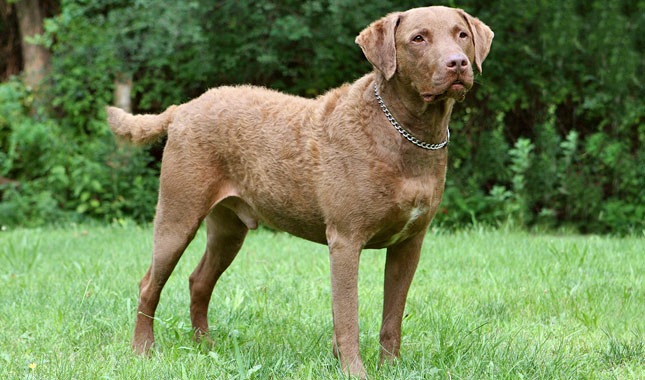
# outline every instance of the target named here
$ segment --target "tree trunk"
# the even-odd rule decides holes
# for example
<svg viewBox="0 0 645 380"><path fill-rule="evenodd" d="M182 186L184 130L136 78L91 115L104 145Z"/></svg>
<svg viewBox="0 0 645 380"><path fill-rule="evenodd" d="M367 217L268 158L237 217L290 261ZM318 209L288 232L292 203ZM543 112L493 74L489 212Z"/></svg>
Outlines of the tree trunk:
<svg viewBox="0 0 645 380"><path fill-rule="evenodd" d="M22 67L22 60L20 44L20 39L17 16L13 4L5 1L0 1L0 82L7 80L13 75L19 75Z"/></svg>
<svg viewBox="0 0 645 380"><path fill-rule="evenodd" d="M38 89L48 70L50 55L48 50L43 46L32 44L26 41L27 38L44 32L43 26L44 12L38 0L20 0L15 3L21 37L21 42L25 79L25 83L34 89Z"/></svg>

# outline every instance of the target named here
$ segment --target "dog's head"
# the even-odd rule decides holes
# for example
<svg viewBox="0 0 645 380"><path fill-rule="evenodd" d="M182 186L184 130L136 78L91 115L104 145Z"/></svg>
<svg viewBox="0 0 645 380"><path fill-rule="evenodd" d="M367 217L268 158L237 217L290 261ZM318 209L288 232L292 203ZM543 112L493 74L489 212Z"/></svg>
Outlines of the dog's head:
<svg viewBox="0 0 645 380"><path fill-rule="evenodd" d="M395 77L416 92L426 102L431 103L442 99L451 98L461 102L473 84L473 62L481 73L482 63L488 54L494 34L488 26L460 9L434 6L392 13L374 22L360 33L355 41L361 48L367 58L386 80Z"/></svg>

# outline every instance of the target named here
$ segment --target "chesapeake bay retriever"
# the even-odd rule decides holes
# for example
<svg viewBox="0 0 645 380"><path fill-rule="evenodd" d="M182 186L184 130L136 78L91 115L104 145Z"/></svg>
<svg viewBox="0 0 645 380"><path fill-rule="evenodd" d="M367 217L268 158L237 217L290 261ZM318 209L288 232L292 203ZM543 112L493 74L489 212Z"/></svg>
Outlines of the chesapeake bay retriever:
<svg viewBox="0 0 645 380"><path fill-rule="evenodd" d="M333 321L333 352L350 375L366 376L359 352L357 281L360 254L363 248L387 248L382 325L380 332L381 362L399 356L402 317L407 293L417 265L424 236L443 195L447 160L448 123L454 103L463 99L473 84L473 62L479 71L488 53L494 34L485 24L461 10L437 6L392 13L366 27L355 40L374 67L374 72L312 100L251 86L213 88L196 99L168 109L159 115L132 115L112 106L107 109L109 125L116 135L137 143L146 143L168 134L162 162L159 195L154 224L154 243L151 266L140 283L140 296L132 346L140 353L153 345L153 319L163 286L204 218L207 226L207 248L199 264L190 277L190 315L197 339L208 335L208 306L215 283L235 258L249 229L255 229L260 221L271 227L329 246Z"/></svg>

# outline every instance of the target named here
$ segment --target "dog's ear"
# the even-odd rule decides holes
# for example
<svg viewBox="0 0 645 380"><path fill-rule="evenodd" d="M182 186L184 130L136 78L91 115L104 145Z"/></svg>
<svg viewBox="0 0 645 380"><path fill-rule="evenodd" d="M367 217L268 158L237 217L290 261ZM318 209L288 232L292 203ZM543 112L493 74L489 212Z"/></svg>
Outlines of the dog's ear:
<svg viewBox="0 0 645 380"><path fill-rule="evenodd" d="M384 75L387 81L393 76L396 70L396 50L395 37L396 29L400 21L401 12L394 12L374 22L362 31L355 39L355 43L359 45L369 62Z"/></svg>
<svg viewBox="0 0 645 380"><path fill-rule="evenodd" d="M475 63L477 68L480 73L482 72L482 64L490 50L494 34L491 29L477 18L471 16L459 8L458 11L465 20L468 25L471 34L475 52Z"/></svg>

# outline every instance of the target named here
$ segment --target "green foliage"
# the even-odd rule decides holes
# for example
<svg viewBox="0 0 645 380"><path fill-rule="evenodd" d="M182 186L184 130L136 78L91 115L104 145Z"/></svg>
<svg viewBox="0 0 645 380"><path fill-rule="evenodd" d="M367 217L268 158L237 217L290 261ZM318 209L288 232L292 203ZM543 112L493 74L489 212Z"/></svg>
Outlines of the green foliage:
<svg viewBox="0 0 645 380"><path fill-rule="evenodd" d="M14 80L0 85L0 177L12 178L15 182L0 185L2 225L26 224L31 225L56 222L62 219L76 219L87 217L110 219L134 218L140 221L149 220L153 212L157 180L152 158L146 151L125 146L119 148L104 123L94 122L95 126L102 128L102 132L97 132L92 136L80 135L70 128L66 129L57 121L41 114L29 115L33 95L19 82Z"/></svg>
<svg viewBox="0 0 645 380"><path fill-rule="evenodd" d="M502 221L508 217L524 225L544 224L549 226L572 225L583 231L621 232L642 231L645 226L645 191L643 158L645 154L645 88L636 73L645 70L643 56L644 40L645 3L632 1L605 2L572 0L559 2L541 1L526 3L506 0L495 2L465 2L458 4L486 22L496 33L491 52L484 65L484 75L479 79L480 85L453 117L454 138L451 147L452 166L448 185L458 188L446 194L447 213L438 215L438 220L454 226L454 220ZM503 211L494 217L490 210L500 208L500 196L504 199ZM464 199L468 206L451 207L456 199ZM462 215L449 217L455 209ZM458 112L464 106L465 114Z"/></svg>
<svg viewBox="0 0 645 380"><path fill-rule="evenodd" d="M362 28L388 12L428 5L420 1L288 0L257 2L190 0L179 2L62 0L60 14L45 21L46 33L32 40L52 48L52 68L47 93L37 101L15 81L1 85L0 92L3 102L0 106L0 176L20 181L20 186L5 183L0 190L3 223L38 223L82 215L106 219L132 217L138 220L149 219L153 212L155 175L160 154L158 147L146 150L115 146L103 119L103 107L112 101L114 78L121 76L133 78L133 111L154 113L197 96L208 88L224 84L252 83L310 97L357 78L371 69L353 39ZM492 49L474 88L464 103L457 105L453 114L449 175L443 204L436 221L445 226L457 227L473 223L498 224L510 219L521 225L572 226L584 232L637 232L645 229L645 89L637 73L645 70L645 6L642 1L626 0L611 2L573 0L524 2L514 0L486 1L439 1L440 5L459 6L487 23L496 32Z"/></svg>

